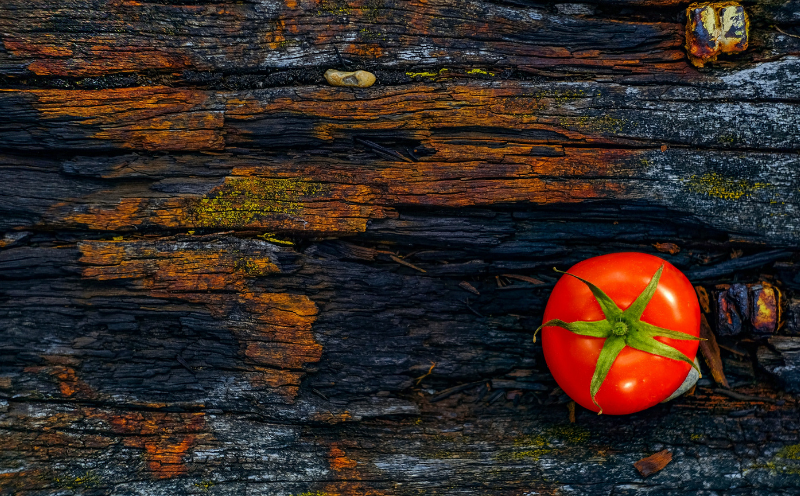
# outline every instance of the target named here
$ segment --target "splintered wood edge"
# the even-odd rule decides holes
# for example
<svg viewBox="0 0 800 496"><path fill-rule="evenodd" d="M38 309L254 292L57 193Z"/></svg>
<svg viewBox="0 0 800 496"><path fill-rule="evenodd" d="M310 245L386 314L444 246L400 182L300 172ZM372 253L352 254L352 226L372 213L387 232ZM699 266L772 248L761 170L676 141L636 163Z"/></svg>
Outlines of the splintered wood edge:
<svg viewBox="0 0 800 496"><path fill-rule="evenodd" d="M643 477L647 477L665 468L672 460L672 452L666 449L642 459L634 463L634 466Z"/></svg>

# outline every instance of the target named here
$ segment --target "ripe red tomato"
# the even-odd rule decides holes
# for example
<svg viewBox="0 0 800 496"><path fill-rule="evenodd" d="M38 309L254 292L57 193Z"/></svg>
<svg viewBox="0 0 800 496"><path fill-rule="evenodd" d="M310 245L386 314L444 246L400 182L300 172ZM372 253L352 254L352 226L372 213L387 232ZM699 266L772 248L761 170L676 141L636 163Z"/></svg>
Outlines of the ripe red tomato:
<svg viewBox="0 0 800 496"><path fill-rule="evenodd" d="M700 331L700 308L693 286L683 274L671 264L655 256L641 253L615 253L587 259L573 266L568 272L598 286L623 311L627 310L653 279L658 281L653 295L641 314L641 321L665 329L687 334L687 338L677 339L658 336L653 339L676 349L692 361L696 356ZM632 348L626 343L614 360L594 399L602 408L602 413L617 415L633 413L653 406L666 399L682 384L691 367L687 362L661 356ZM579 404L589 410L601 411L592 401L590 387L601 352L607 339L616 339L612 334L607 338L578 335L562 327L548 325L543 328L542 340L546 362L555 379L564 392ZM556 284L548 301L544 315L545 324L556 318L567 323L606 320L604 312L589 286L575 277L564 275ZM663 264L663 270L658 278L653 276Z"/></svg>

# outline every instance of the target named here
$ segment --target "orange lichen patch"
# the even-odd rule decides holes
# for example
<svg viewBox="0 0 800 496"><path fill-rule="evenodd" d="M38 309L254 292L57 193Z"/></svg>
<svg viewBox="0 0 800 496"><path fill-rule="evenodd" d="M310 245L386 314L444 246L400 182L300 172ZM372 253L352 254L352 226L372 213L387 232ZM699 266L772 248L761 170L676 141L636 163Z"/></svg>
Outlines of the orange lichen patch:
<svg viewBox="0 0 800 496"><path fill-rule="evenodd" d="M702 311L706 313L710 313L710 298L707 290L702 286L697 285L695 288Z"/></svg>
<svg viewBox="0 0 800 496"><path fill-rule="evenodd" d="M147 466L155 478L170 478L185 474L189 471L183 460L205 427L205 413L128 412L119 416L113 416L109 419L112 429L115 433L124 435L123 441L126 446L144 449Z"/></svg>
<svg viewBox="0 0 800 496"><path fill-rule="evenodd" d="M248 254L238 254L234 251L226 251L227 246L219 243L177 243L178 247L185 245L185 249L176 249L174 244L161 247L147 241L99 242L81 243L81 262L90 265L83 270L84 277L100 280L125 279L142 279L142 286L154 292L183 292L230 289L243 289L244 277L277 273L279 269L274 260L274 251L268 248Z"/></svg>
<svg viewBox="0 0 800 496"><path fill-rule="evenodd" d="M103 205L79 208L74 208L72 203L63 202L55 205L51 208L51 216L55 221L84 226L90 229L109 231L133 229L143 223L143 214L147 204L146 200L134 198L122 198L117 205L111 207Z"/></svg>
<svg viewBox="0 0 800 496"><path fill-rule="evenodd" d="M60 381L59 386L61 393L68 398L78 392L84 393L83 396L92 391L88 384L78 379L74 369L66 367L54 367L53 372L56 378Z"/></svg>
<svg viewBox="0 0 800 496"><path fill-rule="evenodd" d="M333 442L330 447L328 455L328 464L335 478L340 480L327 483L322 488L324 494L332 496L382 496L386 494L384 491L373 489L366 483L361 480L367 479L359 468L362 464L351 456L345 452L345 443L337 442Z"/></svg>
<svg viewBox="0 0 800 496"><path fill-rule="evenodd" d="M253 279L281 273L275 254L283 249L265 242L232 238L196 240L189 238L168 238L154 241L85 242L78 244L82 254L80 261L84 265L83 277L102 281L113 280L128 280L130 285L158 298L174 298L205 305L214 316L225 321L229 330L240 342L243 362L250 367L244 374L254 387L272 390L291 402L298 393L305 363L319 362L323 348L314 338L312 327L318 313L316 305L305 295L267 292L253 285Z"/></svg>
<svg viewBox="0 0 800 496"><path fill-rule="evenodd" d="M3 46L10 52L15 55L27 57L69 57L73 55L72 49L64 46L59 46L60 42L51 34L46 34L43 39L37 41L10 36L3 39Z"/></svg>
<svg viewBox="0 0 800 496"><path fill-rule="evenodd" d="M345 470L353 469L357 467L357 462L347 457L342 449L334 442L329 452L329 465L331 469L338 472Z"/></svg>
<svg viewBox="0 0 800 496"><path fill-rule="evenodd" d="M52 472L47 469L31 469L33 470L5 471L0 474L0 493L13 495L24 494L32 488L40 487L42 481L48 480L52 476ZM4 437L4 443L10 442L10 438ZM7 449L13 449L7 445L3 447Z"/></svg>
<svg viewBox="0 0 800 496"><path fill-rule="evenodd" d="M384 49L379 44L373 43L353 43L346 45L344 52L349 55L353 55L359 57L372 60L382 57L385 53Z"/></svg>
<svg viewBox="0 0 800 496"><path fill-rule="evenodd" d="M32 90L23 92L33 95L36 99L33 105L40 113L43 120L74 120L81 127L86 127L87 137L112 142L124 149L162 150L167 151L194 150L215 150L224 148L222 112L208 109L208 92L190 89L179 89L155 86L102 90Z"/></svg>
<svg viewBox="0 0 800 496"><path fill-rule="evenodd" d="M286 42L284 35L285 29L285 20L280 19L275 22L274 29L269 32L265 33L265 39L270 49L274 50L283 47Z"/></svg>
<svg viewBox="0 0 800 496"><path fill-rule="evenodd" d="M320 361L322 348L314 338L311 328L318 312L316 305L305 295L298 295L269 293L253 294L245 293L240 295L241 307L257 317L258 327L251 329L243 329L238 332L240 338L249 338L244 354L252 363L287 369L301 369L304 363Z"/></svg>
<svg viewBox="0 0 800 496"><path fill-rule="evenodd" d="M82 399L90 399L95 398L96 394L93 388L83 381L79 379L75 369L79 365L80 361L70 356L58 355L45 355L41 357L48 365L26 367L23 372L43 375L51 378L57 382L61 394L66 397L72 397Z"/></svg>
<svg viewBox="0 0 800 496"><path fill-rule="evenodd" d="M153 69L170 69L178 71L194 67L192 60L188 55L169 53L157 49L132 47L117 48L109 45L94 45L81 56L64 59L52 59L38 60L28 65L27 69L37 75L44 76L73 76L84 77L102 75L112 72L128 71L134 68L142 70ZM35 55L27 51L18 50L17 53L27 56Z"/></svg>
<svg viewBox="0 0 800 496"><path fill-rule="evenodd" d="M28 405L24 403L13 403L9 413L18 429L6 432L2 445L6 460L15 458L26 462L23 471L0 474L0 494L17 494L14 488L30 490L39 489L49 494L54 491L53 482L63 489L59 483L68 480L76 481L73 474L59 472L58 465L69 465L77 459L101 458L109 447L120 445L140 450L144 461L145 472L136 476L160 479L179 476L191 471L187 457L199 446L214 446L214 440L206 424L204 413L172 413L144 411L140 412L115 409L79 406L69 402L59 405ZM46 467L44 475L38 467Z"/></svg>

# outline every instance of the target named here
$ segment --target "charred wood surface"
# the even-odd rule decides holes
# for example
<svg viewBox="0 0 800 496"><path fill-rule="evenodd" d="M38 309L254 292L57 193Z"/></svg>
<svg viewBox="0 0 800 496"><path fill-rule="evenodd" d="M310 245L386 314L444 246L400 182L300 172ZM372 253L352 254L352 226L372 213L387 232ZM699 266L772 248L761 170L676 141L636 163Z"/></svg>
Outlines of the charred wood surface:
<svg viewBox="0 0 800 496"><path fill-rule="evenodd" d="M800 5L795 1L746 3L752 26L749 50L697 69L685 58L683 2L602 0L579 4L502 1L295 0L250 2L8 1L0 9L0 494L228 495L551 494L797 494L800 486L800 173ZM630 417L597 416L570 403L549 374L540 348L530 341L559 270L593 255L619 251L651 252L675 264L696 284L711 340L703 348L703 378L691 394ZM373 71L379 81L367 89L331 88L321 76L327 68ZM636 470L634 463L663 450L657 472Z"/></svg>

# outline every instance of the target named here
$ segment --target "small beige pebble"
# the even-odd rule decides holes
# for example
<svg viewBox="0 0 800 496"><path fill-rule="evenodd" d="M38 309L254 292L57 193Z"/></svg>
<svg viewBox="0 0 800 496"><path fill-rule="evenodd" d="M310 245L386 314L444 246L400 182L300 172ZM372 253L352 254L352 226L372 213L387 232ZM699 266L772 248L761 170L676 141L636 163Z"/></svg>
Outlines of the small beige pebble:
<svg viewBox="0 0 800 496"><path fill-rule="evenodd" d="M369 72L361 70L353 72L345 72L332 69L328 69L324 75L329 84L334 86L353 87L367 88L374 84L376 80L375 75Z"/></svg>

